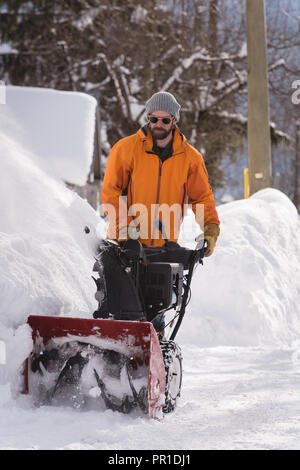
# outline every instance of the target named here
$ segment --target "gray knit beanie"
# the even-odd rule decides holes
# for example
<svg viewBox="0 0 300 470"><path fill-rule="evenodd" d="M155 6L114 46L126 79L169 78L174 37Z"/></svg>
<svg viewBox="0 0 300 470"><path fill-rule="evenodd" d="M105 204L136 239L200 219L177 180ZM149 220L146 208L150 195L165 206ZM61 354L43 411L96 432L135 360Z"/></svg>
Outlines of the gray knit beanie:
<svg viewBox="0 0 300 470"><path fill-rule="evenodd" d="M145 107L147 116L153 112L158 111L164 111L175 117L176 121L179 121L179 111L181 107L172 94L168 92L162 91L163 92L158 92L153 95L146 103Z"/></svg>

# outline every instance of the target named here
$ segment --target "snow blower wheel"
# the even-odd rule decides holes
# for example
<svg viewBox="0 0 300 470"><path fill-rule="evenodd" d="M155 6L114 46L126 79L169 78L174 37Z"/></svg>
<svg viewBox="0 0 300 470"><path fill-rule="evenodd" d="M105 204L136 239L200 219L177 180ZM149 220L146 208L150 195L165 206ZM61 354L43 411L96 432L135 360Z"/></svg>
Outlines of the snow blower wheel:
<svg viewBox="0 0 300 470"><path fill-rule="evenodd" d="M164 363L165 365L166 377L165 400L165 404L163 408L163 413L169 413L174 411L178 399L180 395L182 380L182 359L181 350L175 342L171 341L161 341L160 344L163 356Z"/></svg>

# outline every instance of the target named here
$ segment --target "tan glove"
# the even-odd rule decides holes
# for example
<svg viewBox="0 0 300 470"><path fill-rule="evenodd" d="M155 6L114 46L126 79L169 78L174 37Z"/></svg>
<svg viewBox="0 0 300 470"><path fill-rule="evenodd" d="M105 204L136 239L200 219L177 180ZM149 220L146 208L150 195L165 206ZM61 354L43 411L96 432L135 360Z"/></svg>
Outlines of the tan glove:
<svg viewBox="0 0 300 470"><path fill-rule="evenodd" d="M206 257L211 256L214 250L216 243L218 237L220 232L219 224L209 223L208 224L204 226L204 233L202 233L195 238L195 241L198 243L204 240L204 238L207 242L207 248L206 248L204 256Z"/></svg>
<svg viewBox="0 0 300 470"><path fill-rule="evenodd" d="M124 226L119 229L119 233L118 240L120 242L125 241L129 239L135 239L135 240L139 238L139 231L136 227L129 225L131 226Z"/></svg>

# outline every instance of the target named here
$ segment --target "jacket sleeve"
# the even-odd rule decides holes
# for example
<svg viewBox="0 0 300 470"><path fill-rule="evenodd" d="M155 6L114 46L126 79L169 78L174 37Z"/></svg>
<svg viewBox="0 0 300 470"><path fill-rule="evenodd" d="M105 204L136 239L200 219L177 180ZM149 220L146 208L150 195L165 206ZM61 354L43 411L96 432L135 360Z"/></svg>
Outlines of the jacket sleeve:
<svg viewBox="0 0 300 470"><path fill-rule="evenodd" d="M132 152L129 151L128 144L122 142L123 139L114 145L108 157L101 193L101 203L103 212L109 217L109 225L107 233L107 238L117 239L119 234L119 228L128 225L132 219L128 215L126 194L132 171L131 164L129 157Z"/></svg>
<svg viewBox="0 0 300 470"><path fill-rule="evenodd" d="M202 156L199 152L195 152L192 157L187 180L187 194L197 222L203 231L205 225L209 223L220 224L216 208L213 192L209 182L207 170Z"/></svg>

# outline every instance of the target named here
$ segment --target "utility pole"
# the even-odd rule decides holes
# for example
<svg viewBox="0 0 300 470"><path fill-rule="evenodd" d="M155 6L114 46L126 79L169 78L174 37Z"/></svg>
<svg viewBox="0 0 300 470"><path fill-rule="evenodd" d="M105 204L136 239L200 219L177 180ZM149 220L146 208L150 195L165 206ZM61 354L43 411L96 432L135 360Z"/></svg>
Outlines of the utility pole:
<svg viewBox="0 0 300 470"><path fill-rule="evenodd" d="M266 31L265 8L265 0L246 0L247 10L247 37L248 59L248 141L249 187L250 195L262 189L272 186L272 174L269 109L267 60Z"/></svg>

